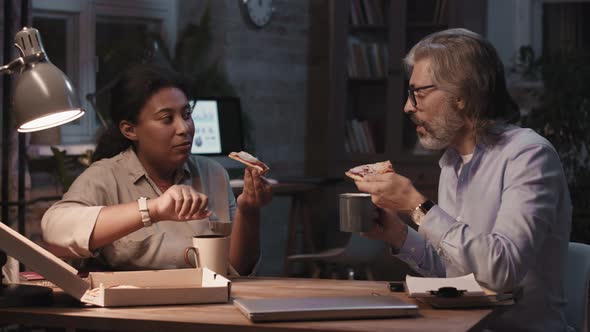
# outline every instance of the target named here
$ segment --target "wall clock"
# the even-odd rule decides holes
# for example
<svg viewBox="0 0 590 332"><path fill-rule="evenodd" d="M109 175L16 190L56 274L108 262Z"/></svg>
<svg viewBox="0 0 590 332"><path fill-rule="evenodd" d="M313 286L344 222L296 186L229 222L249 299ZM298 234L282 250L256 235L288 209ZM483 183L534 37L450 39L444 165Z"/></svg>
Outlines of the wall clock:
<svg viewBox="0 0 590 332"><path fill-rule="evenodd" d="M245 15L250 22L257 28L262 28L267 25L270 21L274 12L273 0L239 0L242 4Z"/></svg>

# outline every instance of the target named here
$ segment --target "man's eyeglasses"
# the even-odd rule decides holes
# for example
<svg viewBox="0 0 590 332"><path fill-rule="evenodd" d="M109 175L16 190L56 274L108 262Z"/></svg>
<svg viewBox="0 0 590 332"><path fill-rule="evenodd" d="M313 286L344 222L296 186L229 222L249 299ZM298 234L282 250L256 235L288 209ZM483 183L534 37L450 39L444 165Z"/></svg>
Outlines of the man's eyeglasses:
<svg viewBox="0 0 590 332"><path fill-rule="evenodd" d="M418 87L409 86L408 91L408 95L413 106L413 107L417 107L417 102L416 98L415 93L420 91L432 88L436 88L436 86L434 85L428 85L424 86Z"/></svg>

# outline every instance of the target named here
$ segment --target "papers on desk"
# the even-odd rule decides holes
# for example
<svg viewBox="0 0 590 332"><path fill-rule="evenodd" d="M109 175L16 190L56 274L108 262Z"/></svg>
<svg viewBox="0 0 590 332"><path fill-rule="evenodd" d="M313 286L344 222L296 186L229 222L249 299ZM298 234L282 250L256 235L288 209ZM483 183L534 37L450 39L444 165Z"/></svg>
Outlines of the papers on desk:
<svg viewBox="0 0 590 332"><path fill-rule="evenodd" d="M463 296L481 296L485 295L485 292L475 279L474 274L470 274L464 276L452 278L428 278L408 276L406 278L406 284L407 292L410 297L432 297L436 296L439 289L446 287L452 287L461 292Z"/></svg>
<svg viewBox="0 0 590 332"><path fill-rule="evenodd" d="M476 280L474 274L470 274L464 276L452 278L427 278L407 276L405 285L408 296L429 304L436 308L482 307L500 304L505 304L505 300L511 300L511 295L507 294L498 294L479 285Z"/></svg>

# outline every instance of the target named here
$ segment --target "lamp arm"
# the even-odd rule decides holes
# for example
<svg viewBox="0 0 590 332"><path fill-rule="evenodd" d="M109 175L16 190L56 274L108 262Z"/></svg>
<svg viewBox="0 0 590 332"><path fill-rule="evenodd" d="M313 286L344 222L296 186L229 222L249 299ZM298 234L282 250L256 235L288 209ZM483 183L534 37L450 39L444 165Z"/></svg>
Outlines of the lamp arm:
<svg viewBox="0 0 590 332"><path fill-rule="evenodd" d="M24 65L35 62L38 62L46 58L46 54L43 52L38 52L38 53L26 56L22 56L18 58L13 60L4 66L0 66L0 74L11 74L15 72L18 68L22 68Z"/></svg>
<svg viewBox="0 0 590 332"><path fill-rule="evenodd" d="M86 95L86 99L92 106L96 112L95 113L98 117L101 123L105 129L109 127L107 121L102 114L98 108L96 101L97 96L98 96L109 90L118 82L119 78L119 76L116 77L94 93L89 93Z"/></svg>
<svg viewBox="0 0 590 332"><path fill-rule="evenodd" d="M0 67L0 74L11 74L18 68L22 67L25 63L23 58L21 57L20 57L16 59L7 64Z"/></svg>

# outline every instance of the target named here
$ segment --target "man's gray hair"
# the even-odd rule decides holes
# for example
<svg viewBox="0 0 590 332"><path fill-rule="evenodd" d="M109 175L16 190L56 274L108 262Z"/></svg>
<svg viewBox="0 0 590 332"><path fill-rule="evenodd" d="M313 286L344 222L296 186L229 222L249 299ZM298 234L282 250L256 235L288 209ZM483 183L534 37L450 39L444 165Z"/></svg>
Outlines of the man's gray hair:
<svg viewBox="0 0 590 332"><path fill-rule="evenodd" d="M492 142L494 134L492 130L494 124L499 123L516 122L519 118L519 108L507 91L504 71L504 67L495 49L491 43L480 35L465 29L448 29L428 35L414 46L404 59L404 64L409 76L416 62L425 59L430 59L431 63L430 71L435 85L456 96L462 98L465 102L464 116L474 121L477 141L481 139Z"/></svg>

